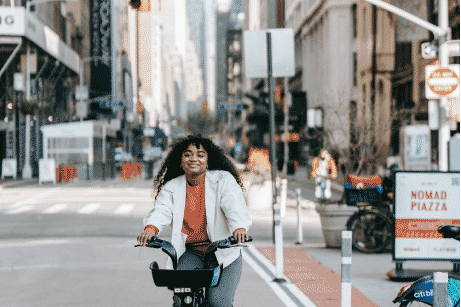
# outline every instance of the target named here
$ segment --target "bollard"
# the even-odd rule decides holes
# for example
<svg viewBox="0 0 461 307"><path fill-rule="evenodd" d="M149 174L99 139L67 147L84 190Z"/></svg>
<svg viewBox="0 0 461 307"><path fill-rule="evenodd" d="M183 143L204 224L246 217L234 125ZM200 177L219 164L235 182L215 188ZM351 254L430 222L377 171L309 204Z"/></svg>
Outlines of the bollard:
<svg viewBox="0 0 461 307"><path fill-rule="evenodd" d="M281 202L281 218L283 219L285 216L286 211L287 193L287 179L282 179L281 182L280 198Z"/></svg>
<svg viewBox="0 0 461 307"><path fill-rule="evenodd" d="M274 282L285 282L283 273L284 269L283 256L283 236L281 219L280 204L274 204L274 221L275 227L274 231L275 243L275 256L276 260L275 275Z"/></svg>
<svg viewBox="0 0 461 307"><path fill-rule="evenodd" d="M341 272L341 307L351 307L351 267L352 245L352 231L342 231L342 245L341 249L342 253Z"/></svg>
<svg viewBox="0 0 461 307"><path fill-rule="evenodd" d="M447 307L448 305L448 273L444 272L434 272L433 275L433 302L434 302L433 306L436 307Z"/></svg>
<svg viewBox="0 0 461 307"><path fill-rule="evenodd" d="M303 242L303 233L301 217L301 189L299 188L296 189L297 199L297 223L298 235L297 242L294 243L296 244L302 244Z"/></svg>

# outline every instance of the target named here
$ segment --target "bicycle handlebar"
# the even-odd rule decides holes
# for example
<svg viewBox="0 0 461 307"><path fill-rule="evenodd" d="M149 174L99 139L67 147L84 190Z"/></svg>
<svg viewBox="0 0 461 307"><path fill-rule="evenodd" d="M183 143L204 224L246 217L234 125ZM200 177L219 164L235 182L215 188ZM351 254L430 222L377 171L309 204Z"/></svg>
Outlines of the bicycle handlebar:
<svg viewBox="0 0 461 307"><path fill-rule="evenodd" d="M444 238L452 238L459 241L460 239L460 228L459 226L451 225L440 225L437 230L440 234L441 233Z"/></svg>
<svg viewBox="0 0 461 307"><path fill-rule="evenodd" d="M149 243L146 244L146 247L155 248L161 248L163 252L164 252L169 256L172 261L173 265L173 269L176 270L177 266L177 254L175 249L173 245L168 241L162 240L155 236L151 236ZM204 268L208 263L209 259L214 252L219 248L228 248L240 246L244 246L245 245L237 244L238 242L232 235L226 239L221 240L213 242L211 244L207 249L205 253L204 260ZM253 240L251 236L244 242L250 242ZM134 247L139 247L143 245L138 244Z"/></svg>

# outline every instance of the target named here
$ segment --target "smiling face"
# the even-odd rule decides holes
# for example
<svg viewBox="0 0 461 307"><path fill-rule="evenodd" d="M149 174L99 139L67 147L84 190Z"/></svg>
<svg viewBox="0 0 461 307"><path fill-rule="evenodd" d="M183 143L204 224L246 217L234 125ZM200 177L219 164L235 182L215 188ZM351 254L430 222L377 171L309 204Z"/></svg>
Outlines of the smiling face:
<svg viewBox="0 0 461 307"><path fill-rule="evenodd" d="M181 160L181 167L187 175L188 174L193 175L197 175L201 174L205 172L207 168L208 154L201 144L198 149L195 144L190 144L187 149L183 152Z"/></svg>

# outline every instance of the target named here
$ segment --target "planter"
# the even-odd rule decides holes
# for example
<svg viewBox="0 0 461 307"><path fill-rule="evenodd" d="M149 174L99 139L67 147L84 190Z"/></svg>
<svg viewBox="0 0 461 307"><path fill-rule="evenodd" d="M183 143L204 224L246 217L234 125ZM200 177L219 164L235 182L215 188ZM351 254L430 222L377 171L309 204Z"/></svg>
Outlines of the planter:
<svg viewBox="0 0 461 307"><path fill-rule="evenodd" d="M316 204L316 210L320 216L322 229L325 243L327 247L336 248L340 248L342 240L342 231L347 229L347 222L350 216L351 216L359 209L355 206L347 206L346 204L330 203L324 203L320 204Z"/></svg>

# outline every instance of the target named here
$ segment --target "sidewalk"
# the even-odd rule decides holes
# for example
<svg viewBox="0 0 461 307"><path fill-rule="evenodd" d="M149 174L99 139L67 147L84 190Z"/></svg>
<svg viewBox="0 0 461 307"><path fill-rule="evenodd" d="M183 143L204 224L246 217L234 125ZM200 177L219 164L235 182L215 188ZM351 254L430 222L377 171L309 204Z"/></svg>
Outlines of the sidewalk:
<svg viewBox="0 0 461 307"><path fill-rule="evenodd" d="M295 173L291 175L287 175L287 179L290 180L298 182L303 182L307 184L315 185L314 179L310 177L310 167L308 166L299 166ZM334 191L340 194L342 194L344 189L344 183L342 183L338 178L334 180L331 180L331 186ZM280 172L278 176L281 176Z"/></svg>

